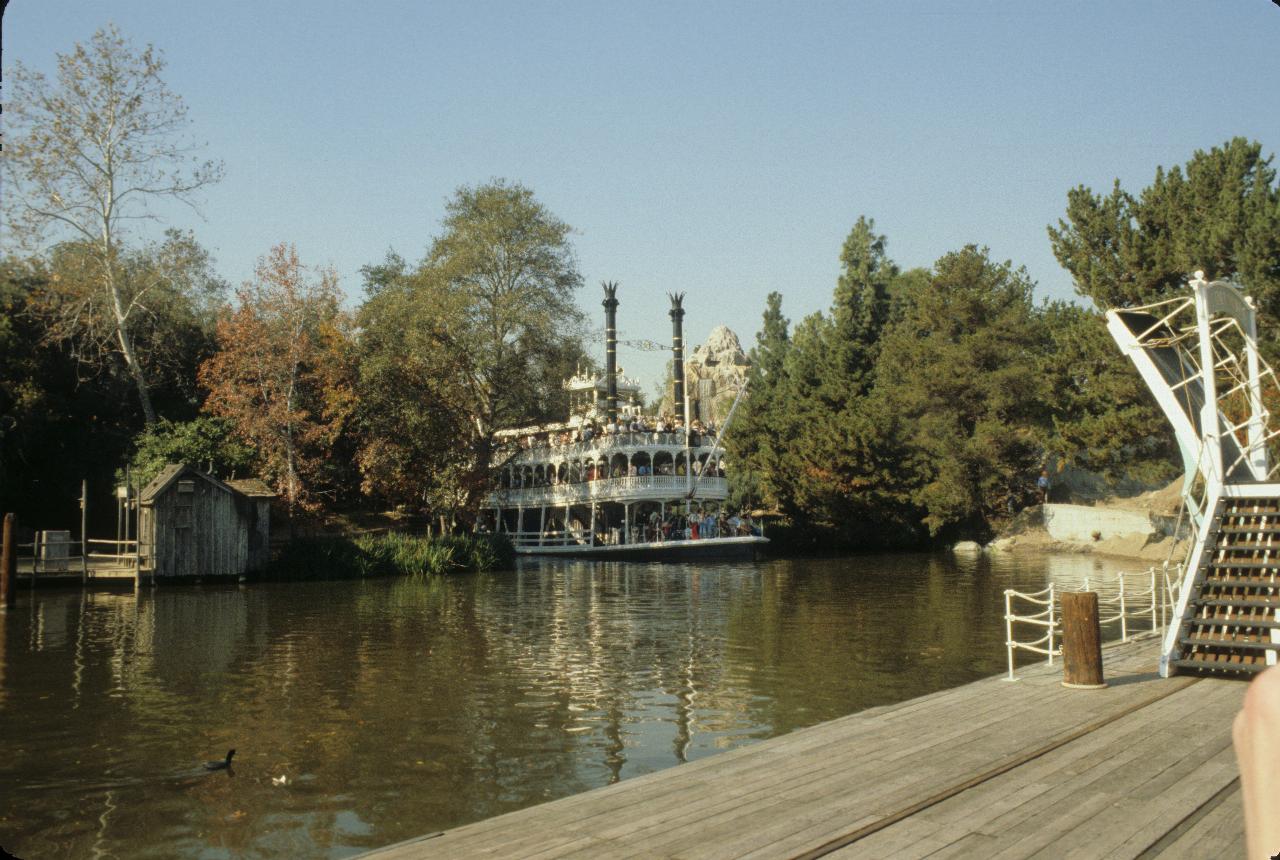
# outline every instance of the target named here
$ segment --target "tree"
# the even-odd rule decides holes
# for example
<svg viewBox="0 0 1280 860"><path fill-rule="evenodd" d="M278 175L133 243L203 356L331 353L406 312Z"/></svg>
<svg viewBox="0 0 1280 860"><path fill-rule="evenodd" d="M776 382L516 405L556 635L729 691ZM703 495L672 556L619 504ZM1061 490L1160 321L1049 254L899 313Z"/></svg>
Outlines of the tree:
<svg viewBox="0 0 1280 860"><path fill-rule="evenodd" d="M162 81L163 57L150 45L139 51L112 26L96 31L88 45L77 44L72 54L58 55L56 84L19 63L12 72L13 96L7 112L9 133L3 159L8 223L25 241L39 243L49 235L79 243L85 252L84 278L97 289L98 323L105 319L114 347L132 378L147 424L155 421L149 378L137 344L137 324L159 280L130 283L123 264L127 222L155 217L148 204L163 197L194 205L193 193L220 177L221 165L195 158L196 147L184 138L188 122L185 105ZM85 332L87 338L101 346L103 329L98 325Z"/></svg>
<svg viewBox="0 0 1280 860"><path fill-rule="evenodd" d="M300 263L295 248L281 244L258 262L255 279L238 291L238 308L218 324L219 351L200 367L200 382L210 391L204 409L231 422L237 435L250 445L291 510L318 507L320 496L337 492L344 467L342 451L336 448L353 410L353 361L348 317L341 311L336 275L327 269L314 274Z"/></svg>
<svg viewBox="0 0 1280 860"><path fill-rule="evenodd" d="M215 274L209 255L190 234L169 229L163 241L121 251L117 257L115 282L120 296L127 301L129 334L137 364L147 382L148 402L176 418L192 416L200 400L194 384L198 365L212 353L217 315L225 301L228 286ZM119 349L117 320L112 306L99 281L96 250L85 242L66 242L53 246L47 255L49 278L32 296L31 311L39 317L47 341L68 347L91 374L117 374L133 378Z"/></svg>
<svg viewBox="0 0 1280 860"><path fill-rule="evenodd" d="M131 460L130 479L135 486L144 487L170 463L181 463L193 465L213 475L224 479L246 474L253 462L253 451L235 436L233 425L226 419L204 415L187 422L173 422L162 418L156 424L148 426L135 440L135 452Z"/></svg>
<svg viewBox="0 0 1280 860"><path fill-rule="evenodd" d="M903 448L895 466L894 483L907 492L933 536L947 529L982 531L1038 469L1046 394L1044 379L1036 363L1045 336L1032 304L1032 285L1024 270L990 260L987 250L972 245L938 259L928 288L915 291L902 319L885 332L876 372L876 406L882 426L892 427Z"/></svg>
<svg viewBox="0 0 1280 860"><path fill-rule="evenodd" d="M406 367L421 368L411 409L434 411L408 423L422 432L414 441L402 432L406 418L399 407L385 403L363 411L364 438L361 459L367 481L387 492L404 481L378 478L388 473L376 463L397 462L391 474L402 474L455 457L449 469L426 473L451 488L437 499L451 498L459 508L474 509L488 488L497 431L564 416L568 404L561 383L584 358L581 336L582 317L573 300L581 281L568 237L571 229L539 203L528 188L498 180L482 186L460 188L448 205L442 234L434 240L426 258L411 272L389 259L387 266L368 271L378 278L361 312L362 340L362 392L373 392ZM431 447L448 446L455 453L429 452Z"/></svg>
<svg viewBox="0 0 1280 860"><path fill-rule="evenodd" d="M405 261L392 252L382 265L364 267L367 299L359 313L360 334L357 390L360 445L358 459L364 493L378 499L422 511L453 510L465 503L463 474L467 471L468 451L463 441L472 433L466 414L458 405L466 402L465 373L458 353L448 348L437 314L441 309L426 302Z"/></svg>
<svg viewBox="0 0 1280 860"><path fill-rule="evenodd" d="M778 508L781 488L780 454L787 441L780 430L787 393L786 361L790 346L789 322L782 312L782 294L772 291L767 298L760 331L750 352L750 367L747 378L747 395L741 406L732 432L725 437L729 452L736 467L731 473L735 498L754 494L754 502Z"/></svg>
<svg viewBox="0 0 1280 860"><path fill-rule="evenodd" d="M1067 463L1098 473L1112 483L1128 478L1151 484L1172 479L1178 458L1174 437L1146 385L1119 353L1100 313L1068 303L1052 303L1041 309L1047 340L1040 365L1047 385L1046 404L1052 424L1047 449Z"/></svg>
<svg viewBox="0 0 1280 860"><path fill-rule="evenodd" d="M91 492L110 486L114 469L124 456L139 419L135 410L120 407L132 394L128 378L108 373L82 380L77 360L68 345L48 340L43 316L37 312L38 298L49 288L51 274L44 260L7 257L0 261L0 510L16 512L21 522L38 527L58 527L77 518L76 501L82 480L88 479ZM91 524L99 510L91 504L89 511Z"/></svg>
<svg viewBox="0 0 1280 860"><path fill-rule="evenodd" d="M1268 326L1280 321L1280 193L1271 156L1263 157L1261 144L1238 137L1208 151L1196 151L1184 169L1177 166L1168 171L1158 167L1153 183L1136 197L1122 189L1118 180L1105 198L1082 185L1069 191L1066 218L1047 230L1058 261L1072 274L1077 292L1092 300L1100 310L1147 303L1170 296L1183 287L1189 274L1202 269L1209 278L1233 279L1252 293Z"/></svg>
<svg viewBox="0 0 1280 860"><path fill-rule="evenodd" d="M829 335L831 342L828 350L833 366L827 371L828 399L838 401L859 396L869 388L878 348L878 341L890 311L889 296L890 286L899 273L898 268L885 254L886 236L874 233L874 219L860 217L843 244L840 257L842 271L835 290L831 315L833 327Z"/></svg>

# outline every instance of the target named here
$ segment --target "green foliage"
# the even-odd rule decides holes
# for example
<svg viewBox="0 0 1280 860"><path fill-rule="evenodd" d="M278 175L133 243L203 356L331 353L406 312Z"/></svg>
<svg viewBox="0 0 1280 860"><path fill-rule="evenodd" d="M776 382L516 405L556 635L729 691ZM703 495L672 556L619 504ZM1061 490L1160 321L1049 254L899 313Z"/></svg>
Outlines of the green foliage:
<svg viewBox="0 0 1280 860"><path fill-rule="evenodd" d="M360 311L359 419L364 440L358 457L366 492L392 503L443 513L472 510L487 488L497 430L564 417L568 405L562 382L586 359L581 337L582 317L573 300L581 281L568 239L570 228L543 207L526 187L498 181L486 185L460 188L449 205L443 231L423 261L413 268L392 253L383 264L365 268L368 298Z"/></svg>
<svg viewBox="0 0 1280 860"><path fill-rule="evenodd" d="M464 572L480 572L511 567L514 561L514 549L503 535L451 535L428 537L389 533L382 535L366 535L354 538L331 536L293 539L274 559L267 573L267 578L289 580L322 580L393 576L422 577Z"/></svg>
<svg viewBox="0 0 1280 860"><path fill-rule="evenodd" d="M990 260L986 249L971 246L938 259L929 288L915 292L902 320L885 335L878 371L877 399L896 422L905 451L897 479L908 488L932 535L951 527L977 531L1004 509L1037 469L1041 456L1046 388L1035 362L1043 342L1043 330L1032 304L1032 285L1024 270Z"/></svg>
<svg viewBox="0 0 1280 860"><path fill-rule="evenodd" d="M778 295L770 296L754 357L752 397L731 444L736 466L748 474L741 486L752 487L787 520L778 533L792 549L840 546L902 546L961 531L979 533L1021 495L1039 466L1048 424L1041 360L1047 346L1044 327L1031 301L1032 286L1023 271L991 261L985 251L972 246L939 259L932 272L918 269L903 273L885 256L885 237L875 235L870 219L859 219L842 251L843 273L837 285L831 315L813 314L801 322L789 338Z"/></svg>
<svg viewBox="0 0 1280 860"><path fill-rule="evenodd" d="M198 163L185 132L188 121L184 104L163 82L164 58L150 45L139 50L111 24L68 54L59 54L53 80L18 63L11 72L13 90L6 111L7 128L5 156L0 162L5 181L4 212L13 235L34 251L49 239L76 252L75 273L57 311L61 333L89 363L121 365L130 373L147 424L157 418L150 391L155 382L147 365L163 355L171 343L165 338L147 338L165 298L158 294L175 280L173 267L200 267L203 261L180 249L181 237L171 233L165 245L181 252L175 255L147 254L159 264L140 272L127 251L128 223L153 216L148 202L161 197L194 204L194 192L221 177L221 166L213 162Z"/></svg>
<svg viewBox="0 0 1280 860"><path fill-rule="evenodd" d="M78 520L77 500L82 479L89 482L91 499L111 486L113 468L124 459L132 436L143 423L128 377L116 372L80 378L81 365L67 345L49 341L45 319L39 312L39 294L48 287L49 270L42 261L5 258L0 261L0 511L14 511L22 524L40 528L63 527ZM99 513L109 514L114 525L114 511L91 503L89 514L91 527Z"/></svg>
<svg viewBox="0 0 1280 860"><path fill-rule="evenodd" d="M130 478L136 487L146 486L168 463L181 463L193 465L218 478L244 477L254 462L253 451L236 436L231 421L205 414L187 422L174 422L164 419L145 428L135 441L135 453L130 463ZM116 481L123 483L124 471L118 471Z"/></svg>
<svg viewBox="0 0 1280 860"><path fill-rule="evenodd" d="M1047 441L1047 451L1070 465L1094 472L1113 482L1129 478L1145 483L1166 482L1174 477L1179 456L1173 436L1149 389L1128 362L1121 359L1100 313L1069 304L1052 302L1040 311L1049 341L1039 364L1047 385L1046 403L1053 426Z"/></svg>
<svg viewBox="0 0 1280 860"><path fill-rule="evenodd" d="M1191 273L1202 269L1209 278L1231 279L1242 285L1257 301L1263 330L1273 330L1280 317L1280 193L1271 156L1263 157L1261 144L1238 137L1208 151L1196 151L1185 167L1158 168L1152 184L1135 196L1121 189L1118 179L1105 197L1081 185L1068 193L1066 219L1047 229L1056 257L1072 275L1078 292L1103 309L1147 303L1177 293Z"/></svg>
<svg viewBox="0 0 1280 860"><path fill-rule="evenodd" d="M735 467L730 470L731 493L735 507L746 508L761 505L770 508L778 508L782 490L781 452L787 443L783 431L787 389L786 360L790 347L789 322L781 312L781 293L771 292L768 297L761 331L757 333L756 344L750 351L751 366L748 375L748 395L739 407L733 431L726 436L727 451Z"/></svg>

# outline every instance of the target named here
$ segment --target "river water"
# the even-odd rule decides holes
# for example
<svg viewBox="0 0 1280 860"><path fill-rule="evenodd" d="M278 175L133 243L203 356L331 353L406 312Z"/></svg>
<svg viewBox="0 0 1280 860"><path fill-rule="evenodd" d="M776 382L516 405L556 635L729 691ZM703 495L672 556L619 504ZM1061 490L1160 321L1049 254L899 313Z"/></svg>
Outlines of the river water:
<svg viewBox="0 0 1280 860"><path fill-rule="evenodd" d="M1065 585L1139 566L1098 557L1027 554L963 557L899 554L816 560L688 565L546 561L506 572L444 579L206 587L165 586L141 591L21 590L0 634L0 845L22 857L340 857L690 761L867 708L954 686L1004 670L1003 589L1038 590L1051 578ZM204 772L200 762L221 757L236 748L232 771Z"/></svg>

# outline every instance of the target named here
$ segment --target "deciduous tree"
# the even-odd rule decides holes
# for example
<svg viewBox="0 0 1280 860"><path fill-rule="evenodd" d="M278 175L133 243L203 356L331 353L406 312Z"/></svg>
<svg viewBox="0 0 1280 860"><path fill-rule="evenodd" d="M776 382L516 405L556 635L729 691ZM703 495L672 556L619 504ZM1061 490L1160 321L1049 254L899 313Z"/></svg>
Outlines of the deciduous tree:
<svg viewBox="0 0 1280 860"><path fill-rule="evenodd" d="M139 322L162 279L130 280L125 259L126 225L135 220L157 217L149 205L161 197L192 204L197 190L220 177L221 165L196 158L197 147L186 138L188 120L185 106L163 81L164 58L151 45L138 51L113 25L97 31L86 45L78 43L70 54L58 55L55 81L18 63L11 74L12 96L6 107L7 138L3 156L6 220L21 238L37 246L47 238L76 242L85 253L83 279L95 289L93 315L68 317L86 327L80 330L86 341L100 348L109 332L112 351L120 356L131 377L147 423L156 420L145 359L139 354Z"/></svg>
<svg viewBox="0 0 1280 860"><path fill-rule="evenodd" d="M335 473L344 467L336 447L353 409L353 363L348 316L341 310L336 276L330 269L314 272L302 266L292 245L278 245L258 263L255 280L239 289L237 310L218 323L219 351L200 368L200 382L210 390L205 409L232 422L237 434L253 447L267 474L290 507L316 507L325 494L336 491Z"/></svg>
<svg viewBox="0 0 1280 860"><path fill-rule="evenodd" d="M524 186L497 181L482 186L460 188L448 205L442 233L433 242L426 258L415 269L393 263L368 272L377 280L361 313L362 391L372 395L362 415L364 430L361 459L367 486L402 501L411 475L437 484L437 503L473 509L487 488L496 431L562 417L568 406L561 384L583 357L581 334L582 317L573 299L581 280L569 239L570 227L552 214ZM405 405L383 402L376 392L404 376L405 368L416 368Z"/></svg>

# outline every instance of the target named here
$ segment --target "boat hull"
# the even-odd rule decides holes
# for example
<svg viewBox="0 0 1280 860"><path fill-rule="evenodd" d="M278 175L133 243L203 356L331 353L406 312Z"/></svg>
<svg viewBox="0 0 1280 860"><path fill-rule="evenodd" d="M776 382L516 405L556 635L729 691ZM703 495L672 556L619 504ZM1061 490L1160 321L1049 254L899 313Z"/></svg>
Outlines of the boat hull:
<svg viewBox="0 0 1280 860"><path fill-rule="evenodd" d="M769 542L767 538L755 536L681 540L623 545L580 545L524 546L515 548L518 555L525 556L572 557L579 558L622 560L669 561L674 562L709 559L753 559L758 550Z"/></svg>

